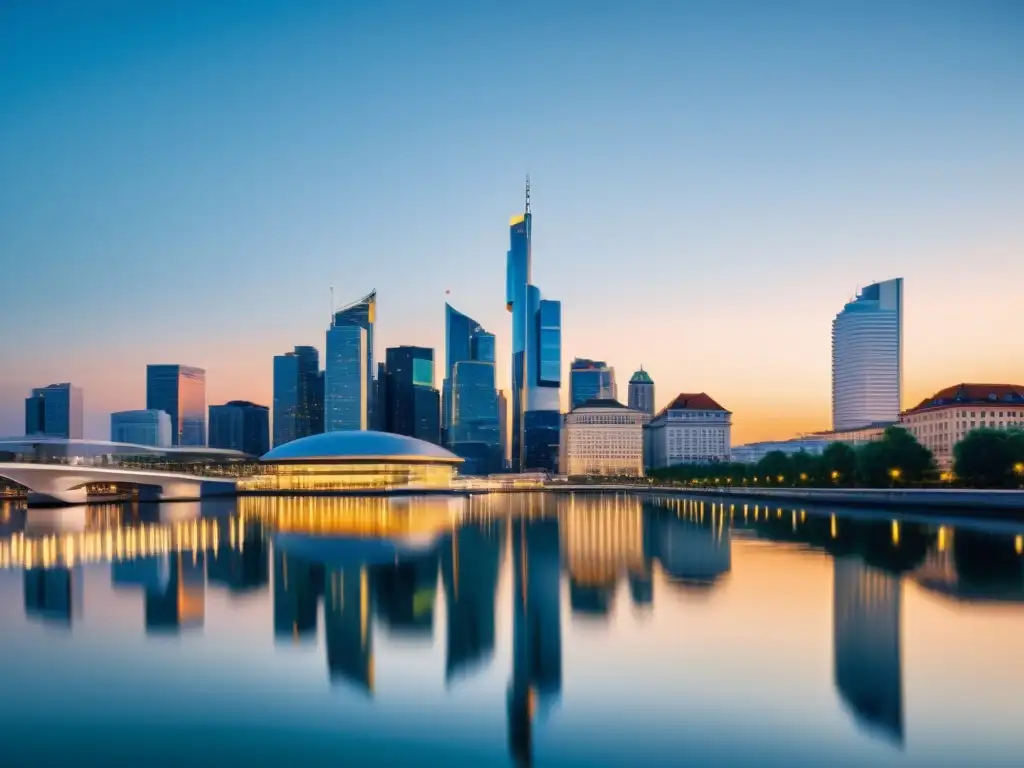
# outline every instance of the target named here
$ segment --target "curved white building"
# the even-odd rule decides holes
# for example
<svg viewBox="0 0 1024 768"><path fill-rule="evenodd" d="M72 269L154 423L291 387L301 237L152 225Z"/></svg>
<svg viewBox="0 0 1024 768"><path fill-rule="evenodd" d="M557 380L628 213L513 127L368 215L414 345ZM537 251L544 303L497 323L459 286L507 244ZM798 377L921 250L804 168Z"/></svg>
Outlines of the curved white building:
<svg viewBox="0 0 1024 768"><path fill-rule="evenodd" d="M834 319L832 329L832 393L833 431L846 430L874 423L899 421L902 385L902 323L903 279L897 278L867 286Z"/></svg>

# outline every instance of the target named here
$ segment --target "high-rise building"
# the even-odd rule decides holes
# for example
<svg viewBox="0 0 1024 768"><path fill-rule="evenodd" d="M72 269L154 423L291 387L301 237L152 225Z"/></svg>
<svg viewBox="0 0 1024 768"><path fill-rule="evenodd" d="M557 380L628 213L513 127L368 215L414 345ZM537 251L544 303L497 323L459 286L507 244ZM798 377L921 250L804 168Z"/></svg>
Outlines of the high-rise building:
<svg viewBox="0 0 1024 768"><path fill-rule="evenodd" d="M642 367L632 375L628 387L628 408L648 414L652 418L655 411L655 385L649 374Z"/></svg>
<svg viewBox="0 0 1024 768"><path fill-rule="evenodd" d="M847 430L875 423L896 423L899 419L902 389L902 334L903 278L898 278L866 286L835 318L832 327L832 397L833 431Z"/></svg>
<svg viewBox="0 0 1024 768"><path fill-rule="evenodd" d="M540 290L531 283L532 231L529 182L527 178L525 211L510 220L510 248L507 254L506 308L512 313L512 470L517 471L536 470L557 472L561 420L559 394L561 379L561 302L541 299Z"/></svg>
<svg viewBox="0 0 1024 768"><path fill-rule="evenodd" d="M386 363L383 376L378 375L379 410L384 416L383 430L397 434L406 435L435 443L440 443L440 396L434 385L434 350L410 345L386 349Z"/></svg>
<svg viewBox="0 0 1024 768"><path fill-rule="evenodd" d="M644 453L646 465L652 468L663 468L685 463L704 463L729 460L731 448L731 414L704 392L695 394L681 393L654 417L644 428Z"/></svg>
<svg viewBox="0 0 1024 768"><path fill-rule="evenodd" d="M205 446L207 441L205 373L203 369L181 365L168 364L147 365L146 410L164 410L171 418L172 446Z"/></svg>
<svg viewBox="0 0 1024 768"><path fill-rule="evenodd" d="M263 455L269 451L269 408L246 401L231 401L223 405L214 405L209 407L209 446L215 448L234 450L258 457Z"/></svg>
<svg viewBox="0 0 1024 768"><path fill-rule="evenodd" d="M498 415L499 429L500 449L502 460L502 469L507 468L509 463L509 426L508 397L505 390L499 390L497 394Z"/></svg>
<svg viewBox="0 0 1024 768"><path fill-rule="evenodd" d="M370 382L367 372L367 331L357 323L334 324L327 332L324 383L324 431L355 430L364 430L368 428L368 387Z"/></svg>
<svg viewBox="0 0 1024 768"><path fill-rule="evenodd" d="M367 419L361 429L366 429L370 423L376 424L378 420L374 419L375 405L373 401L376 389L373 384L374 364L374 331L376 315L376 291L374 290L360 299L334 312L332 326L357 326L365 330L365 374L366 383L364 389L367 406Z"/></svg>
<svg viewBox="0 0 1024 768"><path fill-rule="evenodd" d="M319 380L319 353L314 347L296 346L294 350L274 357L273 428L273 446L277 446L313 434L323 432L322 399L321 384Z"/></svg>
<svg viewBox="0 0 1024 768"><path fill-rule="evenodd" d="M453 374L452 389L452 421L449 430L449 449L465 461L459 472L471 475L485 475L501 471L502 464L497 396L494 379L495 367L493 362L467 360L456 363Z"/></svg>
<svg viewBox="0 0 1024 768"><path fill-rule="evenodd" d="M581 358L575 358L570 365L570 408L576 408L591 400L600 399L617 400L617 389L615 379L614 369L608 366L605 362Z"/></svg>
<svg viewBox="0 0 1024 768"><path fill-rule="evenodd" d="M25 434L77 439L83 439L83 394L82 389L66 382L33 389L30 396L25 400Z"/></svg>
<svg viewBox="0 0 1024 768"><path fill-rule="evenodd" d="M493 344L494 336L485 332L479 322L455 309L451 305L445 303L445 366L442 384L442 438L446 445L449 441L448 434L452 419L452 385L454 368L457 362L481 359L487 361L494 362ZM485 357L477 358L474 353L483 353ZM478 334L487 337L482 339L475 339Z"/></svg>
<svg viewBox="0 0 1024 768"><path fill-rule="evenodd" d="M170 417L166 412L157 410L132 410L111 413L111 442L160 447L168 447L172 445L172 430Z"/></svg>

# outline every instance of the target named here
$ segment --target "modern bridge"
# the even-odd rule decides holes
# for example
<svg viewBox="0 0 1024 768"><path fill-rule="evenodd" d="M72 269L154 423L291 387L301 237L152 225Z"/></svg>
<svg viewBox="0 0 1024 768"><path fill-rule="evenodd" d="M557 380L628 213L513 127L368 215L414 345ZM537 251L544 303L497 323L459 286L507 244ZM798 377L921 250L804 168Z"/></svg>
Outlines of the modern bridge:
<svg viewBox="0 0 1024 768"><path fill-rule="evenodd" d="M28 488L28 504L81 504L87 501L87 486L94 484L134 485L138 487L141 499L149 501L186 501L197 500L204 496L233 495L236 489L235 478L209 477L148 469L135 469L79 464L52 464L44 463L0 462L0 477Z"/></svg>

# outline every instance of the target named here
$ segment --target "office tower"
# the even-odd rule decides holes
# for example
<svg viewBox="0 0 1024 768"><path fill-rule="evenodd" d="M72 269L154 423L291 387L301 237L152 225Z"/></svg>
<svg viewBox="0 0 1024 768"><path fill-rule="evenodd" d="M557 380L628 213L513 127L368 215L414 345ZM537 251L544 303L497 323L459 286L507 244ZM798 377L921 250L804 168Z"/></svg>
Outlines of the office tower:
<svg viewBox="0 0 1024 768"><path fill-rule="evenodd" d="M900 745L904 739L901 646L901 581L899 576L866 564L860 556L834 557L833 599L834 683L841 697L859 722Z"/></svg>
<svg viewBox="0 0 1024 768"><path fill-rule="evenodd" d="M365 380L364 395L366 402L367 419L359 429L367 429L370 423L376 423L373 417L375 406L373 399L376 390L373 384L374 362L374 330L376 315L376 291L374 290L362 298L334 312L332 326L356 326L365 329Z"/></svg>
<svg viewBox="0 0 1024 768"><path fill-rule="evenodd" d="M384 415L383 431L410 436L434 443L440 443L440 396L434 385L434 353L432 349L412 346L401 346L386 349L386 363L383 376L378 375L378 411Z"/></svg>
<svg viewBox="0 0 1024 768"><path fill-rule="evenodd" d="M866 286L835 318L832 327L832 395L833 431L847 430L872 424L898 421L901 407L902 381L902 334L903 278L898 278Z"/></svg>
<svg viewBox="0 0 1024 768"><path fill-rule="evenodd" d="M527 178L525 210L523 214L513 217L510 222L510 248L507 255L506 307L512 314L512 469L519 472L528 470L557 471L561 419L559 397L561 374L561 302L541 299L540 289L531 284L532 216L530 209L530 186Z"/></svg>
<svg viewBox="0 0 1024 768"><path fill-rule="evenodd" d="M455 364L462 361L474 360L474 346L478 351L488 352L488 341L478 342L474 345L474 335L478 333L486 334L479 322L455 309L446 302L445 307L445 373L442 382L442 439L446 445L450 442L448 434L452 419L452 383ZM493 362L493 351L491 351L491 362Z"/></svg>
<svg viewBox="0 0 1024 768"><path fill-rule="evenodd" d="M509 460L508 427L508 397L505 390L499 390L497 394L498 415L499 429L499 445L502 464L502 469L507 468Z"/></svg>
<svg viewBox="0 0 1024 768"><path fill-rule="evenodd" d="M112 442L159 447L169 447L172 443L172 430L170 417L166 412L157 410L131 410L111 413L111 434L110 438Z"/></svg>
<svg viewBox="0 0 1024 768"><path fill-rule="evenodd" d="M319 391L319 353L315 348L307 346L296 346L292 352L275 356L273 374L273 445L276 446L323 431L322 404L317 402Z"/></svg>
<svg viewBox="0 0 1024 768"><path fill-rule="evenodd" d="M646 371L642 367L632 375L628 387L628 408L644 413L652 418L655 412L655 391L654 382Z"/></svg>
<svg viewBox="0 0 1024 768"><path fill-rule="evenodd" d="M367 373L367 331L358 324L335 324L327 331L324 385L324 431L355 430L365 430L368 426L368 393L369 379Z"/></svg>
<svg viewBox="0 0 1024 768"><path fill-rule="evenodd" d="M33 389L30 396L25 401L25 432L26 436L37 435L70 439L83 439L83 393L81 389L69 383L60 383Z"/></svg>
<svg viewBox="0 0 1024 768"><path fill-rule="evenodd" d="M269 452L269 408L246 401L231 401L223 405L209 406L209 447L239 451L257 457Z"/></svg>
<svg viewBox="0 0 1024 768"><path fill-rule="evenodd" d="M570 366L570 409L580 407L589 400L602 399L617 400L617 390L613 368L608 367L606 362L580 358L575 358Z"/></svg>
<svg viewBox="0 0 1024 768"><path fill-rule="evenodd" d="M146 410L164 410L171 418L172 446L205 446L207 437L206 412L205 370L195 367L163 364L147 366L147 385Z"/></svg>
<svg viewBox="0 0 1024 768"><path fill-rule="evenodd" d="M497 396L494 379L495 373L494 363L469 360L456 363L453 371L452 390L452 419L449 431L449 448L465 460L459 472L470 475L486 475L501 471L502 464Z"/></svg>
<svg viewBox="0 0 1024 768"><path fill-rule="evenodd" d="M378 362L377 365L376 377L374 381L374 392L373 401L381 405L374 410L373 417L370 421L371 427L375 430L384 432L388 431L388 414L386 405L388 396L386 375L387 373L385 362Z"/></svg>

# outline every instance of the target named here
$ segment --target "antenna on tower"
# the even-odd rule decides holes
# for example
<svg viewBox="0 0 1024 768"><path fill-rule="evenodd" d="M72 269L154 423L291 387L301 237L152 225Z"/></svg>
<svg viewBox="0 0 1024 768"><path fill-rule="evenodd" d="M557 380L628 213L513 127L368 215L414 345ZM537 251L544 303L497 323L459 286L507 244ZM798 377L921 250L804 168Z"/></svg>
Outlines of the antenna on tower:
<svg viewBox="0 0 1024 768"><path fill-rule="evenodd" d="M530 179L529 174L526 175L525 194L525 213L528 214L530 213Z"/></svg>
<svg viewBox="0 0 1024 768"><path fill-rule="evenodd" d="M334 289L332 285L330 288L330 323L333 328L334 322Z"/></svg>

